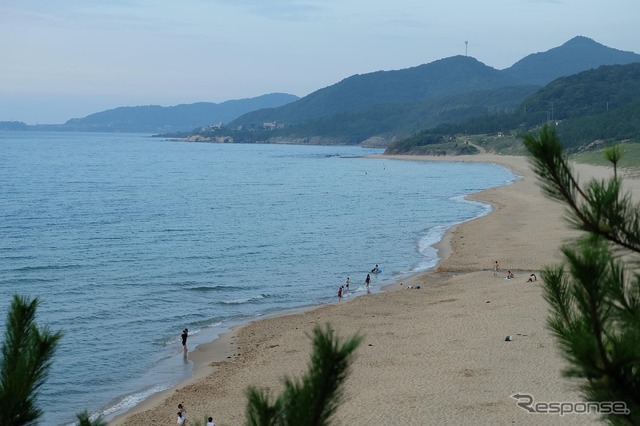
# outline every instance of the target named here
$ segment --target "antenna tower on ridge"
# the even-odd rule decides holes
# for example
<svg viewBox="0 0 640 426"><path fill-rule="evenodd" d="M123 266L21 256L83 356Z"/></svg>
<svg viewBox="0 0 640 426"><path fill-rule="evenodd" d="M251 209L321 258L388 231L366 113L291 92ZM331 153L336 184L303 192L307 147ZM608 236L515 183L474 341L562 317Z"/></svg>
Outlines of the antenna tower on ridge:
<svg viewBox="0 0 640 426"><path fill-rule="evenodd" d="M468 43L470 42L466 41L465 42L465 56L468 56Z"/></svg>

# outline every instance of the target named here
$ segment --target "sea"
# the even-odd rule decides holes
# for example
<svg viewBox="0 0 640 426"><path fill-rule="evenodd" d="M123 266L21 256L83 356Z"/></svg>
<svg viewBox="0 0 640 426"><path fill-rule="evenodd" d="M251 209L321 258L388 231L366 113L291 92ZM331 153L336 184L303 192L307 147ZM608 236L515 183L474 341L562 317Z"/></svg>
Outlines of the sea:
<svg viewBox="0 0 640 426"><path fill-rule="evenodd" d="M3 339L8 309L14 294L38 299L37 325L65 333L54 356L49 376L38 394L38 405L44 412L41 424L70 425L83 410L108 420L155 394L192 376L192 363L183 359L180 335L184 327L190 330L189 349L214 340L237 325L276 314L337 302L337 290L349 276L352 283L344 298L367 297L365 277L377 263L382 272L373 276L370 292L382 292L382 287L435 266L439 259L434 246L453 225L490 213L490 205L465 200L465 196L487 188L510 184L519 177L498 164L405 161L374 157L384 151L353 146L186 143L139 134L34 132L0 132L0 327Z"/></svg>

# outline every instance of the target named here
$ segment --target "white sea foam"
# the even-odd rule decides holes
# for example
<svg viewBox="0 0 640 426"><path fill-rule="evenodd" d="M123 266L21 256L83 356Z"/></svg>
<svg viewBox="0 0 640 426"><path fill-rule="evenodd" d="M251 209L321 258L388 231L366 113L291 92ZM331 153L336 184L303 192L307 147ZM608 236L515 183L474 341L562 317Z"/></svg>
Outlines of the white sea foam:
<svg viewBox="0 0 640 426"><path fill-rule="evenodd" d="M102 411L100 415L106 418L126 411L155 394L169 389L171 386L167 384L158 384L144 391L143 391L125 396L120 399L112 405Z"/></svg>
<svg viewBox="0 0 640 426"><path fill-rule="evenodd" d="M244 304L253 301L254 301L266 298L265 297L264 295L260 294L261 295L250 296L242 298L235 299L223 301L220 302L223 304L231 305Z"/></svg>

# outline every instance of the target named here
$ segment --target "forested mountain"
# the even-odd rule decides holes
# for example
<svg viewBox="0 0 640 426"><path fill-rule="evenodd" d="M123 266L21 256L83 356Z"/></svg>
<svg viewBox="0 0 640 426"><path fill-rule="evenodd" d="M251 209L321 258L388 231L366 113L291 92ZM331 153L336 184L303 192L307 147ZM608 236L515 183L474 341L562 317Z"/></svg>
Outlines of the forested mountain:
<svg viewBox="0 0 640 426"><path fill-rule="evenodd" d="M522 111L527 111L526 118L529 125L542 121L547 117L558 124L558 132L567 147L573 147L591 142L597 139L607 140L640 139L640 63L625 65L605 66L576 75L556 80L543 88L522 104Z"/></svg>
<svg viewBox="0 0 640 426"><path fill-rule="evenodd" d="M290 104L277 108L251 112L233 121L230 126L256 126L265 121L276 121L292 125L357 111L383 104L400 104L421 102L458 94L482 90L494 89L518 84L516 80L470 57L455 56L411 68L392 71L381 71L349 77L335 84L316 91Z"/></svg>
<svg viewBox="0 0 640 426"><path fill-rule="evenodd" d="M459 123L474 117L513 111L525 97L535 92L537 86L520 86L496 89L482 90L436 98L427 101L408 103L390 103L380 104L354 111L346 112L330 117L308 121L299 125L259 134L276 142L276 138L291 139L304 143L313 137L320 137L320 143L356 144L366 141L370 145L386 145L389 140L405 137L422 129L433 127L441 123Z"/></svg>
<svg viewBox="0 0 640 426"><path fill-rule="evenodd" d="M388 146L388 153L402 153L422 151L428 146L442 144L460 134L485 134L510 133L521 134L544 123L553 123L565 147L571 150L590 144L594 141L613 142L624 140L640 140L640 63L604 66L574 75L557 79L527 98L514 112L507 114L495 114L475 118L456 125L447 124L419 132L411 137Z"/></svg>
<svg viewBox="0 0 640 426"><path fill-rule="evenodd" d="M609 48L585 37L576 37L561 46L542 53L529 55L511 67L501 71L489 67L470 57L457 56L403 70L378 72L352 76L326 88L321 89L283 107L253 111L234 120L229 126L234 129L261 130L264 122L278 122L277 129L269 133L255 132L256 139L274 142L286 141L354 144L379 140L383 144L392 140L405 137L421 129L430 128L443 123L455 124L466 121L473 117L483 117L516 110L519 104L536 89L558 77L570 75L604 65L640 62L640 55ZM251 139L250 135L242 140Z"/></svg>
<svg viewBox="0 0 640 426"><path fill-rule="evenodd" d="M65 130L78 131L106 131L135 132L150 132L148 133L187 130L219 123L227 123L248 112L263 108L277 107L298 100L297 96L281 93L273 93L252 98L226 101L219 104L204 102L165 107L155 105L145 106L122 107L92 114L86 117L68 120L63 126Z"/></svg>
<svg viewBox="0 0 640 426"><path fill-rule="evenodd" d="M257 109L278 107L299 99L297 96L281 93L273 93L251 98L225 101L221 103L204 102L164 107L156 105L121 107L92 114L82 118L74 118L61 125L40 125L30 126L20 122L0 122L0 130L36 130L59 131L83 131L149 133L181 131L193 131L193 129L220 123L227 123L246 113Z"/></svg>
<svg viewBox="0 0 640 426"><path fill-rule="evenodd" d="M526 84L544 85L560 77L567 76L604 65L628 64L640 61L640 55L632 52L623 51L605 46L587 37L578 36L560 46L544 52L529 55L502 72Z"/></svg>
<svg viewBox="0 0 640 426"><path fill-rule="evenodd" d="M335 84L318 90L302 98L291 95L276 93L255 98L229 101L218 104L202 103L169 107L153 106L122 107L71 120L62 125L27 126L22 123L0 123L0 129L141 132L201 135L204 141L208 136L201 128L220 123L226 124L226 130L215 129L215 140L242 142L369 144L387 145L390 141L401 139L421 130L447 124L454 126L460 123L471 126L490 128L506 117L523 122L558 117L565 112L563 105L542 106L532 99L521 106L528 111L528 119L510 113L517 112L520 104L542 86L559 77L569 76L605 65L639 63L640 55L606 47L586 37L575 37L562 45L544 52L529 55L507 69L497 70L467 56L456 56L401 70L375 72L351 76ZM614 108L622 95L602 94L600 105Z"/></svg>

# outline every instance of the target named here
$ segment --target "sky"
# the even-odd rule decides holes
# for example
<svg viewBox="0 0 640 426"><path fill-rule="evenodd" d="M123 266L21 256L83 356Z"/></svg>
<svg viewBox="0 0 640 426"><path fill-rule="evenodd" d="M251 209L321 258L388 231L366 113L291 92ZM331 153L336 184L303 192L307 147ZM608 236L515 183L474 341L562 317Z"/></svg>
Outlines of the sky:
<svg viewBox="0 0 640 426"><path fill-rule="evenodd" d="M496 69L505 69L527 55L552 49L581 34L609 47L640 53L640 0L393 0L77 0L0 0L0 121L21 121L31 124L56 124L119 106L156 105L168 106L196 102L221 102L277 92L290 93L301 97L355 74L407 68L465 53Z"/></svg>

